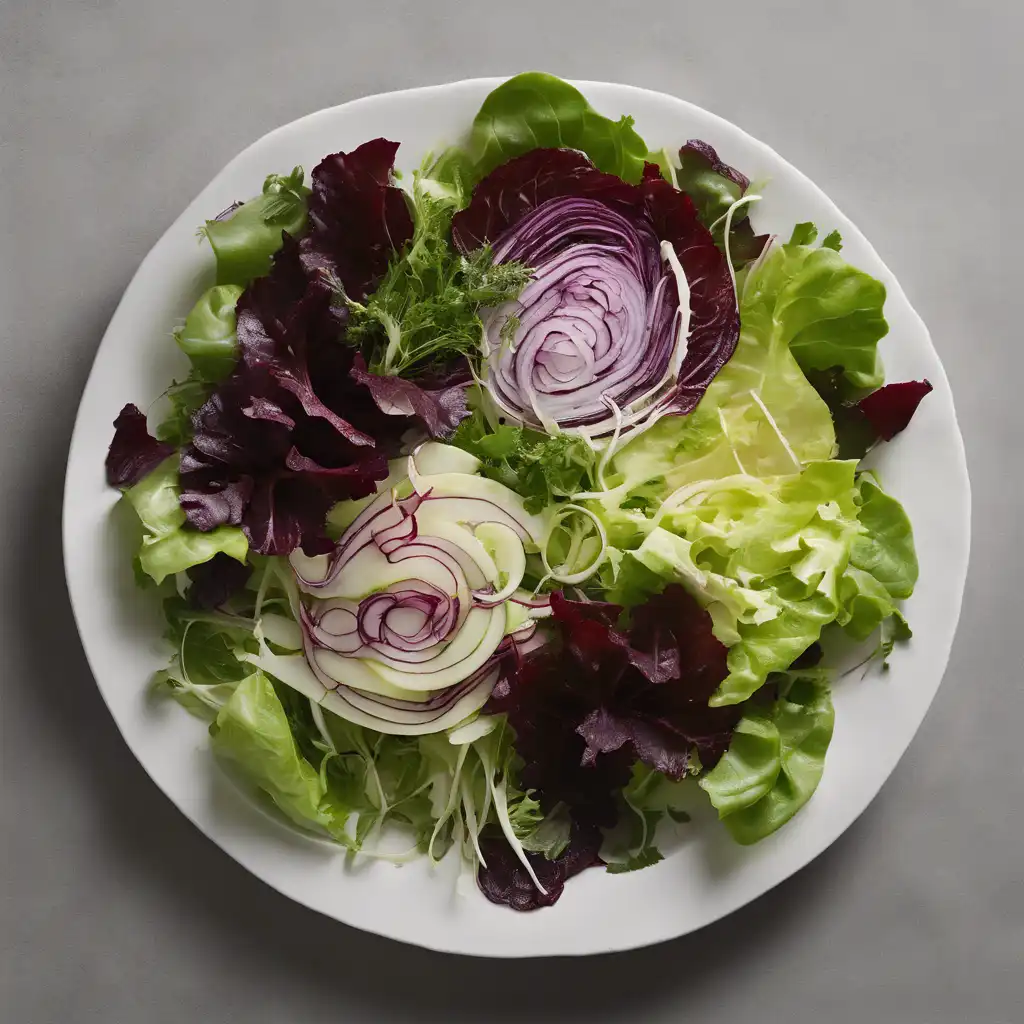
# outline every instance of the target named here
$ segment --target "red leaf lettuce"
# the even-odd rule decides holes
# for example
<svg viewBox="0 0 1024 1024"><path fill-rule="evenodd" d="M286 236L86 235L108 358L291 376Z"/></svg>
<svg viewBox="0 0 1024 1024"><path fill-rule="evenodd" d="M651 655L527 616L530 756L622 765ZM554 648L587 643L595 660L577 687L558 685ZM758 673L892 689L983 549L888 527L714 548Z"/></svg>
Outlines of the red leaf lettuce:
<svg viewBox="0 0 1024 1024"><path fill-rule="evenodd" d="M710 708L707 701L727 672L725 647L713 636L710 616L681 586L673 585L631 611L629 627L619 629L622 610L617 605L573 601L558 593L551 596L555 634L551 642L526 657L497 684L486 710L506 714L516 734L515 748L523 763L518 780L523 789L535 789L546 809L563 801L577 824L610 827L617 817L615 794L628 782L631 766L637 759L676 780L687 774L695 747L704 766L714 765L727 748L741 712L738 707Z"/></svg>
<svg viewBox="0 0 1024 1024"><path fill-rule="evenodd" d="M158 440L149 434L145 415L133 404L126 404L114 422L115 434L108 451L105 465L107 480L111 487L130 487L137 483L175 450L173 446Z"/></svg>
<svg viewBox="0 0 1024 1024"><path fill-rule="evenodd" d="M465 413L464 390L458 386L433 388L368 374L358 349L342 343L348 312L343 295L362 301L386 270L390 259L411 237L412 221L403 193L390 182L396 144L379 138L352 151L329 156L313 171L308 233L298 240L286 236L268 275L252 282L237 303L238 366L194 416L194 436L181 457L182 507L191 526L206 531L226 523L242 526L254 551L283 556L300 545L311 553L330 546L322 530L328 508L339 499L365 497L387 473L387 459L398 452L404 435L417 425L436 437L451 431Z"/></svg>

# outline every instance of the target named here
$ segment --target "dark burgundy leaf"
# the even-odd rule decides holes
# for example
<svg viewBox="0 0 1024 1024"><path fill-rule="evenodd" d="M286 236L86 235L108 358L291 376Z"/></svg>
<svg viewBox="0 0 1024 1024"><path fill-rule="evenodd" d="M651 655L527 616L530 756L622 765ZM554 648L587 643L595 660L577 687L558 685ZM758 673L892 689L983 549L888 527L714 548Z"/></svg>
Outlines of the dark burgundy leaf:
<svg viewBox="0 0 1024 1024"><path fill-rule="evenodd" d="M675 779L686 773L694 747L707 767L713 766L728 747L733 729L743 710L738 707L710 708L707 702L727 672L726 649L713 635L710 616L683 588L675 584L632 610L628 628L618 628L621 609L615 605L573 601L560 594L552 594L554 636L548 644L524 657L494 689L487 710L506 714L516 734L516 751L522 759L520 784L536 790L545 809L563 801L575 820L606 827L614 823L617 813L615 795L628 780L631 766L637 759Z"/></svg>
<svg viewBox="0 0 1024 1024"><path fill-rule="evenodd" d="M382 409L379 392L387 382L359 380L356 350L343 342L347 311L337 287L360 299L376 284L395 252L411 237L412 223L403 193L391 183L392 165L397 145L379 138L353 151L328 156L313 172L308 231L300 240L285 236L268 275L252 282L237 303L237 331L241 358L234 372L197 413L195 436L181 457L182 507L190 524L205 531L226 523L242 526L255 552L284 555L300 546L310 554L330 547L323 530L326 513L335 501L368 495L387 474L387 459L398 453L403 436L422 419L439 428L457 422L462 396L451 392L404 391L410 411Z"/></svg>
<svg viewBox="0 0 1024 1024"><path fill-rule="evenodd" d="M644 192L649 216L658 238L671 243L684 270L690 290L690 317L687 353L679 372L679 382L674 411L684 414L694 409L714 377L731 357L738 341L740 323L735 291L727 263L708 230L700 223L692 199L663 179L656 165L648 164L640 188Z"/></svg>
<svg viewBox="0 0 1024 1024"><path fill-rule="evenodd" d="M413 381L394 376L381 376L368 372L361 354L357 355L350 375L356 382L365 386L382 412L388 415L406 417L415 416L422 422L432 437L441 438L448 436L468 414L466 403L466 387L462 383L439 388L435 390L428 390Z"/></svg>
<svg viewBox="0 0 1024 1024"><path fill-rule="evenodd" d="M675 583L631 610L630 640L634 646L644 651L671 644L678 653L680 672L679 677L687 684L687 699L704 706L728 673L727 648L713 635L711 615L681 586Z"/></svg>
<svg viewBox="0 0 1024 1024"><path fill-rule="evenodd" d="M452 237L457 247L468 253L494 240L528 213L549 199L566 196L598 199L627 216L643 214L644 200L637 187L626 183L616 176L599 171L584 154L565 149L535 149L503 164L493 171L475 187L469 206L455 215L452 222Z"/></svg>
<svg viewBox="0 0 1024 1024"><path fill-rule="evenodd" d="M635 717L622 717L603 707L590 713L576 730L586 743L583 761L585 765L594 764L599 754L609 754L627 746L631 747L636 757L651 767L674 779L679 779L684 776L691 761L690 748L680 749L670 734L656 723Z"/></svg>
<svg viewBox="0 0 1024 1024"><path fill-rule="evenodd" d="M680 167L677 172L678 186L694 200L701 222L711 230L714 224L716 243L724 250L724 216L732 202L745 194L750 184L749 177L720 159L714 148L702 140L694 139L688 141L679 151ZM741 206L734 210L729 233L729 254L735 269L739 269L759 257L769 240L770 235L755 235L749 219L749 207Z"/></svg>
<svg viewBox="0 0 1024 1024"><path fill-rule="evenodd" d="M610 631L609 636L610 640L624 649L630 664L641 672L650 682L661 683L680 678L680 664L678 648L670 642L668 646L664 646L660 631L655 631L648 644L649 650L641 650L633 646L630 638L616 631ZM664 639L671 641L671 636Z"/></svg>
<svg viewBox="0 0 1024 1024"><path fill-rule="evenodd" d="M149 434L145 415L133 404L126 404L114 421L115 433L106 458L106 475L109 486L129 487L134 485L174 452L174 446L160 441Z"/></svg>
<svg viewBox="0 0 1024 1024"><path fill-rule="evenodd" d="M581 602L568 600L560 591L552 594L551 605L556 621L562 624L563 640L571 654L590 674L610 678L621 672L623 660L620 655L622 646L613 640L613 635L617 635L614 627L623 611L620 606L602 602Z"/></svg>
<svg viewBox="0 0 1024 1024"><path fill-rule="evenodd" d="M888 441L906 428L923 398L934 389L928 380L889 383L858 402L858 406L880 438Z"/></svg>
<svg viewBox="0 0 1024 1024"><path fill-rule="evenodd" d="M300 476L282 475L267 475L257 481L241 522L253 550L266 555L285 555L305 544L319 548L323 534L323 524L332 501L326 492L316 484Z"/></svg>
<svg viewBox="0 0 1024 1024"><path fill-rule="evenodd" d="M694 162L728 179L739 187L741 195L746 191L750 184L749 178L741 172L721 160L716 151L710 144L698 139L690 139L680 150L680 161L685 165Z"/></svg>
<svg viewBox="0 0 1024 1024"><path fill-rule="evenodd" d="M289 279L294 275L295 261L294 249L287 247L275 258L273 273L254 282L240 298L237 305L239 346L247 369L258 377L265 373L276 386L294 396L307 416L323 419L353 446L373 446L373 439L355 427L320 399L310 379L307 351L317 342L316 333L322 327L330 302L330 292L315 282L295 301L292 287L280 287L280 279ZM328 338L322 344L339 344L337 338Z"/></svg>
<svg viewBox="0 0 1024 1024"><path fill-rule="evenodd" d="M221 481L208 479L203 482L203 490L185 490L178 501L189 524L199 530L206 532L223 525L240 525L253 491L253 477L242 476L236 479ZM183 478L194 483L192 476Z"/></svg>
<svg viewBox="0 0 1024 1024"><path fill-rule="evenodd" d="M832 412L839 458L862 458L879 440L889 440L906 428L923 398L933 389L928 380L891 383L884 386L859 401L848 401L848 387L845 383L842 369L837 367L829 370L807 372L808 379Z"/></svg>
<svg viewBox="0 0 1024 1024"><path fill-rule="evenodd" d="M196 607L207 609L219 608L234 594L245 587L253 569L249 566L221 552L208 561L191 567L186 570L191 583L187 592L190 603Z"/></svg>
<svg viewBox="0 0 1024 1024"><path fill-rule="evenodd" d="M385 271L394 252L400 250L412 236L413 222L403 190L392 184L391 175L398 144L380 138L363 144L350 153L337 153L327 157L313 170L311 183L312 191L308 201L311 229L301 246L303 264L312 277L329 269L344 286L349 297L362 301Z"/></svg>
<svg viewBox="0 0 1024 1024"><path fill-rule="evenodd" d="M600 865L599 852L602 837L598 828L574 825L570 837L570 844L558 859L550 860L541 854L527 853L527 857L534 872L546 891L546 895L537 890L529 875L504 836L498 831L489 831L481 838L481 849L487 865L479 867L477 878L479 888L490 901L518 911L528 911L552 905L560 898L567 880L589 867Z"/></svg>
<svg viewBox="0 0 1024 1024"><path fill-rule="evenodd" d="M338 467L323 466L301 454L294 446L289 452L285 461L286 468L296 473L304 473L317 477L330 478L336 480L345 479L352 482L345 489L364 490L364 493L349 493L347 497L354 498L364 497L374 492L377 481L387 475L387 459L382 453L372 452L358 462Z"/></svg>
<svg viewBox="0 0 1024 1024"><path fill-rule="evenodd" d="M257 396L253 396L250 405L242 408L242 413L249 418L278 423L290 430L295 427L295 421L276 404L272 400Z"/></svg>

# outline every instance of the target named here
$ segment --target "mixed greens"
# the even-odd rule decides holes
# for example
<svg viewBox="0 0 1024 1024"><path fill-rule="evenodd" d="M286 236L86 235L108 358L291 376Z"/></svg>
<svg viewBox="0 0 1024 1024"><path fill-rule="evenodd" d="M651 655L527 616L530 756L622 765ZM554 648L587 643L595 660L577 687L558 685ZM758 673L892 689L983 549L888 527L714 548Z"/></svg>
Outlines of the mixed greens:
<svg viewBox="0 0 1024 1024"><path fill-rule="evenodd" d="M751 181L699 139L654 154L627 118L608 120L568 83L534 72L509 80L488 96L463 142L429 158L400 186L394 165L398 144L380 138L325 158L311 174L269 175L259 196L230 208L200 229L216 255L217 277L173 334L191 369L165 392L163 417L126 405L117 418L106 473L139 518L135 578L162 599L173 656L156 684L209 723L212 747L223 763L299 827L331 838L352 855L439 860L451 847L487 898L522 911L555 902L568 878L595 864L617 874L659 862L658 829L683 824L702 789L737 842L751 844L777 830L810 799L820 779L833 727L828 635L844 632L881 663L911 632L899 608L918 578L912 531L904 510L859 460L905 427L930 386L926 381L885 385L877 344L886 333L884 285L843 260L839 234L798 223L787 241L753 233Z"/></svg>

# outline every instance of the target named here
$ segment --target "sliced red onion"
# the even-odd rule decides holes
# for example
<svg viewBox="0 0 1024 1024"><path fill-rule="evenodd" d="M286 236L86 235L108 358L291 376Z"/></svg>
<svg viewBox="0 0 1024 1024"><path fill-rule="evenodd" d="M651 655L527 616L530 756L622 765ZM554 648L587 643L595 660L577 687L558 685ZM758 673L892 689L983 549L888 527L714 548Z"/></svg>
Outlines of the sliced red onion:
<svg viewBox="0 0 1024 1024"><path fill-rule="evenodd" d="M577 430L596 440L632 428L660 412L670 402L686 345L690 290L677 258L663 259L662 246L646 218L630 219L596 199L555 197L540 204L500 236L494 246L494 262L517 260L535 268L534 276L515 302L490 310L485 316L486 383L493 399L507 417L537 430ZM511 317L519 321L509 335Z"/></svg>

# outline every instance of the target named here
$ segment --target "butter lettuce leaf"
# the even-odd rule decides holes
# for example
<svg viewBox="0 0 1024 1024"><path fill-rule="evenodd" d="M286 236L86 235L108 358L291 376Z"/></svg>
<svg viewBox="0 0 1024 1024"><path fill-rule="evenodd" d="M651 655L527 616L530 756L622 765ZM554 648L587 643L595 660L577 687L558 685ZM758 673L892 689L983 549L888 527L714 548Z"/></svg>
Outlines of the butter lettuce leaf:
<svg viewBox="0 0 1024 1024"><path fill-rule="evenodd" d="M486 97L474 120L470 134L464 145L446 151L430 171L431 177L441 181L459 183L468 189L495 168L512 158L537 148L571 148L585 153L599 169L631 183L640 182L649 148L634 129L631 116L612 120L598 113L577 89L555 76L537 72L528 72L516 76L501 84Z"/></svg>
<svg viewBox="0 0 1024 1024"><path fill-rule="evenodd" d="M716 637L728 647L728 675L712 698L712 706L740 703L763 686L769 674L787 669L839 614L841 606L840 582L849 567L851 547L861 533L856 500L855 461L812 462L800 473L766 480L737 475L692 488L673 506L660 509L661 524L651 530L637 548L622 555L611 598L631 605L669 581L679 581L710 611Z"/></svg>
<svg viewBox="0 0 1024 1024"><path fill-rule="evenodd" d="M771 312L771 329L789 348L803 370L826 370L839 366L852 390L872 390L884 384L884 376L877 350L878 342L889 330L882 311L887 291L883 283L847 263L830 244L813 245L817 232L813 224L797 225L790 242L775 249L743 284L745 306Z"/></svg>
<svg viewBox="0 0 1024 1024"><path fill-rule="evenodd" d="M238 350L236 331L236 304L244 289L240 285L214 285L202 294L188 314L183 325L174 335L178 345L191 361L194 379L205 382L219 382L230 374L237 360Z"/></svg>
<svg viewBox="0 0 1024 1024"><path fill-rule="evenodd" d="M217 260L217 285L245 285L255 278L265 275L270 269L272 256L282 245L284 231L293 238L303 232L307 219L307 199L311 191L303 184L304 176L303 168L296 166L289 175L270 174L265 180L261 194L243 203L237 203L213 220L207 220L199 232L209 241Z"/></svg>
<svg viewBox="0 0 1024 1024"><path fill-rule="evenodd" d="M767 709L751 709L737 726L730 749L713 769L700 782L735 840L744 845L755 843L778 829L806 804L819 784L824 768L824 759L833 734L834 714L827 677L822 671L797 676L789 681L784 693Z"/></svg>
<svg viewBox="0 0 1024 1024"><path fill-rule="evenodd" d="M912 594L918 578L918 566L911 523L901 504L893 497L885 493L870 474L862 474L858 481L860 511L858 516L865 530L855 541L851 553L851 565L872 575L885 589L892 598L905 599Z"/></svg>
<svg viewBox="0 0 1024 1024"><path fill-rule="evenodd" d="M911 596L918 577L918 565L910 521L900 503L882 490L873 477L865 473L858 477L859 518L862 528L852 545L849 565L840 582L840 609L837 620L847 634L858 640L865 640L887 623L882 652L887 658L895 641L909 637L909 628L898 610L896 602Z"/></svg>
<svg viewBox="0 0 1024 1024"><path fill-rule="evenodd" d="M180 487L178 469L178 456L174 454L136 484L125 491L124 496L137 514L143 529L143 537L137 559L141 570L159 584L167 577L209 560L221 551L241 562L246 560L248 543L242 529L224 525L206 533L187 527L185 514L179 506Z"/></svg>
<svg viewBox="0 0 1024 1024"><path fill-rule="evenodd" d="M333 822L329 810L320 808L327 789L320 773L301 755L283 706L269 678L257 670L237 684L231 697L220 711L211 730L213 751L220 757L236 763L246 777L271 797L275 804L291 819L302 826L319 825L325 828Z"/></svg>

